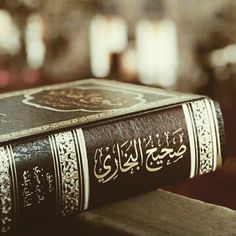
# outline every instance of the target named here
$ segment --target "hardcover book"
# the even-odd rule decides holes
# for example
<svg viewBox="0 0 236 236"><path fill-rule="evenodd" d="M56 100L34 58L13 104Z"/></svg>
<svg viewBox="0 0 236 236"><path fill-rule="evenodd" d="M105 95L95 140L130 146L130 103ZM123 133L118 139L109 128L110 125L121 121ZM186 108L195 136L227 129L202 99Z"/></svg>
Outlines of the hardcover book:
<svg viewBox="0 0 236 236"><path fill-rule="evenodd" d="M166 91L154 88L112 81L96 79L88 79L80 81L3 94L0 97L0 225L2 233L8 231L19 225L26 225L30 222L42 221L51 217L71 215L102 204L156 188L185 178L189 178L216 170L223 162L222 156L224 142L223 121L219 106L207 97Z"/></svg>

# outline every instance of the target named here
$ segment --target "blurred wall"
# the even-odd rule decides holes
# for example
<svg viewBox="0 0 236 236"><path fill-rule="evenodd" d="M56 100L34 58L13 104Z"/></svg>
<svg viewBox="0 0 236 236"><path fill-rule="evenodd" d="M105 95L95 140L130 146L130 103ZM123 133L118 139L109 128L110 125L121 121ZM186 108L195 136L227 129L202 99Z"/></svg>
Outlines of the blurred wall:
<svg viewBox="0 0 236 236"><path fill-rule="evenodd" d="M136 83L140 83L177 90L207 94L229 105L235 98L236 83L234 77L235 72L236 52L234 47L236 35L235 19L236 15L236 2L229 0L207 0L200 2L196 0L176 1L168 0L164 1L158 0L110 0L106 1L84 0L53 0L49 1L35 0L1 0L0 5L0 91L6 91L53 83L79 79L92 76L110 78ZM99 75L92 67L92 61L97 68L105 67L105 72ZM90 25L96 25L93 29Z"/></svg>

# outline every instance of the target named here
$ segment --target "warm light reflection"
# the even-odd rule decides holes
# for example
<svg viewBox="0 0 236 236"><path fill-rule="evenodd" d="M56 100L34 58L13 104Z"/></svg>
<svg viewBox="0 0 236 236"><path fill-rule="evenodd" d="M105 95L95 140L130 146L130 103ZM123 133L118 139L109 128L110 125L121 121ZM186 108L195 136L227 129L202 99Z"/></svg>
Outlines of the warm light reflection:
<svg viewBox="0 0 236 236"><path fill-rule="evenodd" d="M121 56L120 64L121 69L120 67L123 76L122 77L124 76L127 81L131 81L136 79L137 75L137 56L136 49L134 48L128 48Z"/></svg>
<svg viewBox="0 0 236 236"><path fill-rule="evenodd" d="M111 57L110 59L112 53L119 53L123 51L127 44L127 28L126 24L122 18L118 17L109 17L98 15L92 19L90 27L90 50L91 70L94 76L99 77L105 77L109 75L111 64Z"/></svg>
<svg viewBox="0 0 236 236"><path fill-rule="evenodd" d="M228 64L232 64L236 63L236 44L231 44L233 45L229 45L221 49L215 50L212 53L211 51L210 58L211 64L214 66L224 66Z"/></svg>
<svg viewBox="0 0 236 236"><path fill-rule="evenodd" d="M27 19L27 23L25 31L26 52L27 56L27 61L30 67L36 69L42 66L43 62L44 62L45 52L45 46L43 40L43 24L42 19L39 15L35 14L33 14Z"/></svg>
<svg viewBox="0 0 236 236"><path fill-rule="evenodd" d="M14 23L10 15L7 11L3 10L0 10L0 51L5 51L5 52L13 55L17 54L20 49L20 33L18 29Z"/></svg>
<svg viewBox="0 0 236 236"><path fill-rule="evenodd" d="M138 70L140 81L145 84L158 85L164 87L170 87L175 85L177 80L177 65L178 61L177 52L177 38L176 27L174 22L170 20L155 21L147 20L142 20L138 23L136 32L138 64Z"/></svg>

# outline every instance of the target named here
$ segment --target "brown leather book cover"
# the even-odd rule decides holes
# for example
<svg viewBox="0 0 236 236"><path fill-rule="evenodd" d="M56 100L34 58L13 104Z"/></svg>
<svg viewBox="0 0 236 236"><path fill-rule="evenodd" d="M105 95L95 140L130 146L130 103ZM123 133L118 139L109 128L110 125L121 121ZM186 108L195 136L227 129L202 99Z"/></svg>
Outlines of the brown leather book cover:
<svg viewBox="0 0 236 236"><path fill-rule="evenodd" d="M147 87L117 82L94 79L90 79L81 81L4 94L0 95L0 221L1 231L5 232L12 229L18 225L24 226L32 222L39 222L59 216L67 216L112 201L136 194L187 178L213 171L222 164L223 136L223 120L218 106L207 97L166 91Z"/></svg>

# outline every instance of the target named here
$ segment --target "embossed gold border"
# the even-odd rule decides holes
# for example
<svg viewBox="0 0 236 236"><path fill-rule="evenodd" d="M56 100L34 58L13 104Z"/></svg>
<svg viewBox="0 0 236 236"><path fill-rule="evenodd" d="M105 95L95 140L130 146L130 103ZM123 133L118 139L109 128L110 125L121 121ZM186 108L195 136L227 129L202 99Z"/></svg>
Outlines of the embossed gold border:
<svg viewBox="0 0 236 236"><path fill-rule="evenodd" d="M198 148L196 147L197 143L196 131L195 128L191 110L190 109L190 104L183 104L182 106L184 114L187 127L188 136L189 140L190 150L190 173L189 177L192 178L197 174L197 168L198 164L197 160L198 152Z"/></svg>
<svg viewBox="0 0 236 236"><path fill-rule="evenodd" d="M190 154L191 163L190 172L190 177L193 177L198 174L202 174L210 172L216 170L216 168L222 165L222 160L220 146L219 129L217 121L215 107L213 101L209 98L204 99L188 103L182 105L185 116L186 122L188 129L191 156Z"/></svg>
<svg viewBox="0 0 236 236"><path fill-rule="evenodd" d="M12 148L9 144L5 146L1 146L0 149L0 200L1 208L0 206L1 226L1 232L6 232L10 230L14 225L16 223L18 211L18 190L16 173L13 153Z"/></svg>
<svg viewBox="0 0 236 236"><path fill-rule="evenodd" d="M68 131L66 132L62 132L54 134L50 136L49 140L51 144L52 152L54 160L54 165L56 178L57 190L57 204L60 214L64 216L72 214L76 212L80 209L80 184L81 180L79 176L78 159L78 154L76 150L75 138L72 131Z"/></svg>
<svg viewBox="0 0 236 236"><path fill-rule="evenodd" d="M222 164L220 146L219 131L217 121L215 117L215 110L214 105L211 99L205 99L197 101L191 103L191 107L197 134L198 152L199 152L198 157L199 166L198 171L199 174L203 174L212 171L216 170L216 168Z"/></svg>
<svg viewBox="0 0 236 236"><path fill-rule="evenodd" d="M89 201L89 191L90 187L89 176L88 159L87 154L85 141L83 131L82 129L76 129L80 151L81 155L80 154L81 166L83 175L81 183L82 181L83 183L83 199L82 210L86 210L88 209Z"/></svg>
<svg viewBox="0 0 236 236"><path fill-rule="evenodd" d="M87 155L85 142L83 133L82 129L72 129L74 130L53 134L48 136L51 148L53 158L55 174L56 184L56 196L57 212L62 216L68 215L84 210L88 209L89 195L89 175Z"/></svg>

